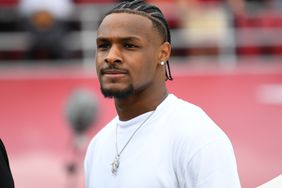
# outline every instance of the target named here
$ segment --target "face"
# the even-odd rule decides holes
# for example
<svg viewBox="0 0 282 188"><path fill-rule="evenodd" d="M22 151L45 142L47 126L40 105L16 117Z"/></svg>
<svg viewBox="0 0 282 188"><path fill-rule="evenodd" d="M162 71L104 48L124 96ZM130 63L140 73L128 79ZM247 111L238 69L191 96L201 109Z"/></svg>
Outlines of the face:
<svg viewBox="0 0 282 188"><path fill-rule="evenodd" d="M114 97L119 98L126 97L135 93L141 92L145 90L149 90L155 83L159 74L160 65L159 64L163 57L163 52L162 48L163 40L160 35L154 27L152 21L144 16L126 13L114 13L105 17L98 29L97 36L97 40L96 67L97 73L103 94L107 97Z"/></svg>

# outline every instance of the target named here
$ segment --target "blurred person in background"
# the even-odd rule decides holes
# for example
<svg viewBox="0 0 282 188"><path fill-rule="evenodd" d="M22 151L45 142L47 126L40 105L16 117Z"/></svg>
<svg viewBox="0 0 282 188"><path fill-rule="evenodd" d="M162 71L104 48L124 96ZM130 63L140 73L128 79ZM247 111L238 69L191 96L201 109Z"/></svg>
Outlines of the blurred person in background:
<svg viewBox="0 0 282 188"><path fill-rule="evenodd" d="M178 188L198 187L207 188L239 188L240 184L237 171L237 167L232 145L228 137L209 117L202 109L169 93L166 87L166 81L172 79L168 60L171 52L170 31L167 22L159 8L139 0L129 2L122 2L104 16L98 28L97 35L96 68L102 93L106 97L114 99L117 115L93 138L88 147L84 163L87 188L98 188L103 187L142 188L146 187L159 188L163 187Z"/></svg>
<svg viewBox="0 0 282 188"><path fill-rule="evenodd" d="M70 0L21 0L19 6L19 10L23 18L22 24L25 30L29 32L31 37L31 42L27 54L27 59L60 59L67 58L68 54L63 42L68 29L66 25L67 20L71 14L72 10L72 1Z"/></svg>
<svg viewBox="0 0 282 188"><path fill-rule="evenodd" d="M232 44L234 36L230 29L233 25L232 20L233 15L239 15L243 14L244 0L149 0L149 2L158 3L158 4L165 3L169 3L174 4L177 11L177 15L179 19L179 26L184 29L182 34L183 40L189 45L188 52L187 50L188 55L220 55L220 53L230 53L226 47L228 45ZM172 11L168 9L167 11Z"/></svg>
<svg viewBox="0 0 282 188"><path fill-rule="evenodd" d="M5 147L1 139L0 140L0 187L3 188L14 188L14 182L10 168L8 157Z"/></svg>

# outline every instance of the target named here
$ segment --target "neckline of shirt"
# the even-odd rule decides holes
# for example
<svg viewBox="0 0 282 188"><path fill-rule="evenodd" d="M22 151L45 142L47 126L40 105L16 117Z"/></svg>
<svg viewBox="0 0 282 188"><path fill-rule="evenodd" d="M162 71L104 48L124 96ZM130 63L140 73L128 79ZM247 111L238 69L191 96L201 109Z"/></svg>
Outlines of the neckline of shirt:
<svg viewBox="0 0 282 188"><path fill-rule="evenodd" d="M134 125L138 124L143 121L149 116L150 116L151 113L154 113L154 111L148 111L150 112L146 112L129 120L125 121L123 121L119 120L118 115L116 119L117 119L117 126L121 127L119 128L123 128L132 127ZM162 106L163 106L170 101L170 97L171 99L174 95L172 94L170 94L157 106L155 114L152 116L156 116L154 115L157 114L160 110L161 112Z"/></svg>

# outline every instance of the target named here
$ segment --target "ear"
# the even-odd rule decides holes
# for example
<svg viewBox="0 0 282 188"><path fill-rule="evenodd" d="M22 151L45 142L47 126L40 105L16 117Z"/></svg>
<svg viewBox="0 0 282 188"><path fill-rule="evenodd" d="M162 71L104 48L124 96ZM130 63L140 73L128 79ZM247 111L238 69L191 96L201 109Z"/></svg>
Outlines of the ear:
<svg viewBox="0 0 282 188"><path fill-rule="evenodd" d="M160 62L162 61L165 62L169 59L171 52L171 44L169 42L165 42L160 46L159 61Z"/></svg>

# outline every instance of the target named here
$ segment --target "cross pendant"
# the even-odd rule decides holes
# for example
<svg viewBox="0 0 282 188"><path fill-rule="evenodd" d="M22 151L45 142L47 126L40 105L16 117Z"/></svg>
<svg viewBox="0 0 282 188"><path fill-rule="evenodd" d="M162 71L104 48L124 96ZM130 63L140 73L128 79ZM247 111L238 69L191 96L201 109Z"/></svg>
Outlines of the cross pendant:
<svg viewBox="0 0 282 188"><path fill-rule="evenodd" d="M120 164L119 157L120 159L119 155L116 155L115 159L114 160L111 165L112 165L112 172L115 176L117 173L117 171L119 167L119 162Z"/></svg>

